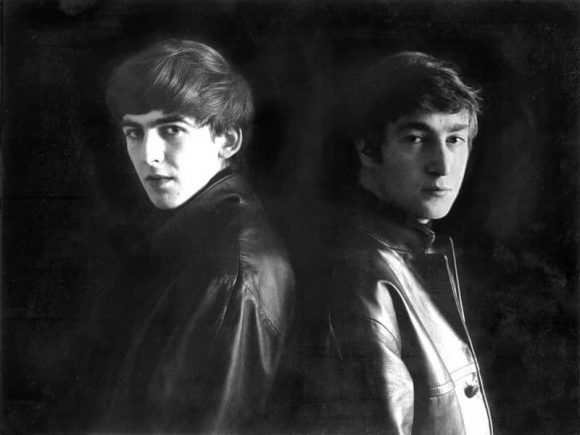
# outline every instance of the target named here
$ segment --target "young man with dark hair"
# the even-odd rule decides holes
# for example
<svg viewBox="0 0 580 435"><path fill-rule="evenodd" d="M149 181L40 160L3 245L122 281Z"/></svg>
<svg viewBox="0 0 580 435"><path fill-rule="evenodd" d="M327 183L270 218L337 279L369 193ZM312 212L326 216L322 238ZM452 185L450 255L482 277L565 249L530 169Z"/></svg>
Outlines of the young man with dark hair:
<svg viewBox="0 0 580 435"><path fill-rule="evenodd" d="M353 139L360 163L356 188L351 192L350 205L340 226L340 244L331 286L333 292L329 320L331 361L337 377L328 383L329 417L337 429L363 433L488 434L493 430L473 347L466 327L453 245L449 238L436 238L429 222L447 215L456 198L462 183L473 140L476 134L480 100L477 92L462 81L455 66L422 53L404 52L387 58L358 78L350 105L353 110Z"/></svg>
<svg viewBox="0 0 580 435"><path fill-rule="evenodd" d="M90 411L76 415L82 428L110 432L153 432L224 433L260 430L293 310L295 281L283 245L268 222L259 201L235 167L253 118L252 94L247 83L217 51L201 43L184 40L167 40L148 48L125 61L112 73L107 90L107 103L123 132L130 160L151 203L168 214L164 223L150 238L146 249L132 264L119 284L103 303L91 338L85 345L90 348L84 410Z"/></svg>

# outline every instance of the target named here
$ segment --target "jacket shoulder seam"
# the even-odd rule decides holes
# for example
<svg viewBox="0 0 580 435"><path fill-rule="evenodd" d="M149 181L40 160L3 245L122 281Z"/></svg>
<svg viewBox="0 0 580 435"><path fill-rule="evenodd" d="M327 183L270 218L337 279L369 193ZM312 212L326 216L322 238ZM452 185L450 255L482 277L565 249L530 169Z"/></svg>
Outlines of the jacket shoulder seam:
<svg viewBox="0 0 580 435"><path fill-rule="evenodd" d="M263 301L258 291L246 282L244 275L244 266L242 260L242 245L240 237L241 233L241 228L240 217L238 214L236 217L237 234L238 234L236 247L237 249L237 256L238 260L237 265L237 279L239 279L243 288L252 293L258 302L257 307L258 313L269 329L271 329L274 334L283 340L284 336L280 331L280 329L272 319L272 317L269 312L265 309ZM246 205L249 201L243 202L241 197L240 206Z"/></svg>
<svg viewBox="0 0 580 435"><path fill-rule="evenodd" d="M242 282L243 288L248 291L254 295L258 302L257 307L258 312L260 316L267 326L281 339L283 339L283 335L272 319L271 316L265 308L262 300L259 294L253 287L249 285L245 282Z"/></svg>
<svg viewBox="0 0 580 435"><path fill-rule="evenodd" d="M389 328L386 327L383 323L378 320L374 318L369 316L363 315L363 317L369 320L376 326L382 327L382 330L386 331L386 332L392 339L396 346L396 350L400 355L401 353L401 345L398 340Z"/></svg>

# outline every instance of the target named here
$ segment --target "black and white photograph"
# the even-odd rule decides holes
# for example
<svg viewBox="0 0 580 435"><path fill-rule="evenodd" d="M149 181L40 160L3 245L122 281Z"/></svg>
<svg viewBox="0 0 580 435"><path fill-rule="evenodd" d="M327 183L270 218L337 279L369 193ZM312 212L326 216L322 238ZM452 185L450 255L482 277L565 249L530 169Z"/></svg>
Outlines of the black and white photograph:
<svg viewBox="0 0 580 435"><path fill-rule="evenodd" d="M270 0L0 0L2 23L1 61L2 119L1 151L0 434L369 434L580 434L580 251L580 3L572 0L423 0Z"/></svg>

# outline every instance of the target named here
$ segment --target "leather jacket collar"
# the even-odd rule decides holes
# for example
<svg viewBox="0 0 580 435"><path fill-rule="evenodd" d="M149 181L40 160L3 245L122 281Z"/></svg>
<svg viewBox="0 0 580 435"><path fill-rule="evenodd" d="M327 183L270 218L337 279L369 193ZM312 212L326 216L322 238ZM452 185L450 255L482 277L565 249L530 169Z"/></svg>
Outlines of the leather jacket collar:
<svg viewBox="0 0 580 435"><path fill-rule="evenodd" d="M231 195L240 196L245 196L250 194L249 186L241 175L234 171L231 167L227 167L219 172L210 179L206 185L183 205L182 208L211 208L218 202Z"/></svg>
<svg viewBox="0 0 580 435"><path fill-rule="evenodd" d="M429 252L436 238L434 231L426 224L421 224L409 218L404 212L390 204L383 201L369 191L357 185L350 193L352 208L347 211L360 229L380 242L397 251L408 254L423 254Z"/></svg>
<svg viewBox="0 0 580 435"><path fill-rule="evenodd" d="M184 229L187 233L192 231L192 225L197 227L196 222L201 222L209 217L212 213L217 212L221 204L229 201L233 201L239 203L248 201L253 195L247 183L243 177L232 169L228 167L218 173L199 191L181 206L171 211L169 216L157 232L158 236L176 233L182 234Z"/></svg>
<svg viewBox="0 0 580 435"><path fill-rule="evenodd" d="M233 170L227 168L217 174L197 193L180 207L171 211L165 221L151 237L149 247L151 255L155 258L159 256L175 255L184 248L191 248L191 244L200 247L210 243L222 226L226 225L231 214L231 208L252 201L254 195L244 178Z"/></svg>

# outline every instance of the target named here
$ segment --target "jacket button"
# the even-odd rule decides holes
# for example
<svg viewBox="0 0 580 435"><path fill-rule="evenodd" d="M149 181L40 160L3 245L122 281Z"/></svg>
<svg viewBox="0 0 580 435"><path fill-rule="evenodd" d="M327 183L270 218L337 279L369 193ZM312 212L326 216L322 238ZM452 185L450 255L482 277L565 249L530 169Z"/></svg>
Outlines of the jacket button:
<svg viewBox="0 0 580 435"><path fill-rule="evenodd" d="M474 397L478 392L479 390L479 386L476 384L472 385L467 385L469 386L465 387L464 392L467 397L470 398Z"/></svg>

